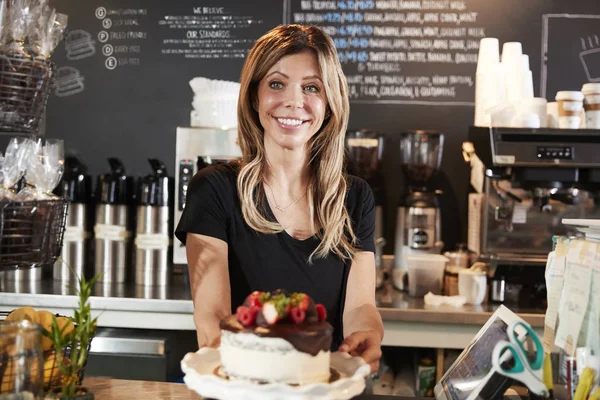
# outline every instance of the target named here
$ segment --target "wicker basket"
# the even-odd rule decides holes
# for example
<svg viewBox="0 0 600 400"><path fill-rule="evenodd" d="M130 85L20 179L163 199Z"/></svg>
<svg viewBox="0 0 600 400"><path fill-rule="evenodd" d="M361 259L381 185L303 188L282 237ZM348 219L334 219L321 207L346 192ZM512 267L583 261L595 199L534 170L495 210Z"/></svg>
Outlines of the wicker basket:
<svg viewBox="0 0 600 400"><path fill-rule="evenodd" d="M55 200L43 200L21 201L0 200L0 271L26 268L41 267L54 264L61 252L65 227L68 205L68 200L64 198Z"/></svg>
<svg viewBox="0 0 600 400"><path fill-rule="evenodd" d="M57 361L56 352L54 348L43 352L43 391L48 393L51 389L62 386L62 376ZM0 394L11 393L14 389L14 384L16 376L9 366L18 360L11 360L10 357L4 354L0 354ZM81 385L83 381L84 377L85 368L87 364L87 359L86 364L79 370L76 385ZM71 354L71 349L68 345L63 351L63 358L70 358ZM0 312L0 321L3 321L10 312ZM88 345L87 353L89 353L93 339L93 336ZM61 314L55 314L56 317L61 317Z"/></svg>
<svg viewBox="0 0 600 400"><path fill-rule="evenodd" d="M40 123L52 85L52 79L56 65L49 60L35 59L19 54L12 54L0 53L0 132L38 134Z"/></svg>

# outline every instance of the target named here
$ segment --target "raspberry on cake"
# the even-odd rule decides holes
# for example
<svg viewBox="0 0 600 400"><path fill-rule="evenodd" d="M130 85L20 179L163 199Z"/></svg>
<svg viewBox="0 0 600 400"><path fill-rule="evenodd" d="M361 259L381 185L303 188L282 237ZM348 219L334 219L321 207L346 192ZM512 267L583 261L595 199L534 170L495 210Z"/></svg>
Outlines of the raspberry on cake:
<svg viewBox="0 0 600 400"><path fill-rule="evenodd" d="M328 382L330 375L330 348L332 341L333 328L326 320L326 311L324 305L316 304L306 293L295 293L289 294L279 290L272 292L262 292L256 291L248 295L242 306L238 307L235 314L220 321L221 336L220 353L222 366L225 374L231 379L244 379L264 383L281 383L293 385L300 385L318 382Z"/></svg>

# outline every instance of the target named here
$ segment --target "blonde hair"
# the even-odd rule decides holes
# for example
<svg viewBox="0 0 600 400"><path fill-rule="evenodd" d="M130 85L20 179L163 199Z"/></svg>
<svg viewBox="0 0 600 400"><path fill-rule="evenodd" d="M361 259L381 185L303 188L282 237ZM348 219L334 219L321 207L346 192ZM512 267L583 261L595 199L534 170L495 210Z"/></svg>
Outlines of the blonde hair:
<svg viewBox="0 0 600 400"><path fill-rule="evenodd" d="M315 220L322 229L317 234L320 244L310 256L309 263L315 255L321 259L332 253L345 260L352 258L356 251L356 239L345 205L347 182L343 172L344 156L344 140L348 122L349 108L347 84L333 42L329 36L315 26L280 25L259 38L249 53L241 74L241 85L238 103L238 140L242 154L237 182L243 217L248 225L256 231L264 233L277 233L282 231L281 225L266 218L263 176L267 163L263 139L263 132L255 106L257 99L258 85L272 66L285 56L311 50L315 54L320 70L329 112L319 132L310 139L310 176L307 192L312 231L316 229Z"/></svg>

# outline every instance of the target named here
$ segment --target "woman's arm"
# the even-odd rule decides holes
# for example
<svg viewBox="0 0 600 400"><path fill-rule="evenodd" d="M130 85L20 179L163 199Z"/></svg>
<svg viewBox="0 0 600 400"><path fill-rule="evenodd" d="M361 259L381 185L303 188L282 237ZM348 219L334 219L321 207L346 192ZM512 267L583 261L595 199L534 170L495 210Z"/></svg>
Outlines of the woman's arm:
<svg viewBox="0 0 600 400"><path fill-rule="evenodd" d="M208 236L188 233L186 240L186 251L189 269L191 290L194 306L194 320L197 332L199 348L207 346L212 347L218 346L220 342L220 336L219 321L231 314L231 297L228 266L228 246L225 241Z"/></svg>
<svg viewBox="0 0 600 400"><path fill-rule="evenodd" d="M346 351L364 358L366 362L370 364L373 372L377 371L381 352L381 342L384 332L382 320L376 306L375 298L376 280L374 253L370 252L359 252L355 256L350 269L347 285L343 318L344 332L345 339L339 350Z"/></svg>

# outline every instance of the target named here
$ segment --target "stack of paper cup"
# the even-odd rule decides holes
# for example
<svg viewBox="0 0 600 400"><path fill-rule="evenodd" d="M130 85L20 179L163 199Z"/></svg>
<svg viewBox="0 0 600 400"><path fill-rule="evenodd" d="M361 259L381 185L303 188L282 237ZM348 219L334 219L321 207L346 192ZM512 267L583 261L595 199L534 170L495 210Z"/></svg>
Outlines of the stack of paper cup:
<svg viewBox="0 0 600 400"><path fill-rule="evenodd" d="M539 122L537 127L546 127L548 126L547 109L547 100L544 98L537 98L532 97L528 98L525 98L520 101L517 108L518 109L518 113L522 116L536 116ZM526 127L536 127L530 124ZM529 122L533 119L530 117Z"/></svg>
<svg viewBox="0 0 600 400"><path fill-rule="evenodd" d="M591 129L600 129L600 83L585 83L582 88L582 92L585 98L584 105L586 121L586 128Z"/></svg>
<svg viewBox="0 0 600 400"><path fill-rule="evenodd" d="M503 44L502 53L502 66L504 71L506 90L506 98L509 103L514 104L518 103L525 98L531 98L534 96L533 91L533 84L532 73L529 68L529 56L522 54L522 45L518 42L507 42Z"/></svg>
<svg viewBox="0 0 600 400"><path fill-rule="evenodd" d="M499 53L499 43L497 38L482 38L480 44L475 83L475 112L474 125L479 126L490 126L491 119L489 110L505 101L505 92L503 72L500 64Z"/></svg>
<svg viewBox="0 0 600 400"><path fill-rule="evenodd" d="M580 91L558 91L555 98L558 104L558 116L559 114L558 122L559 128L566 129L579 129L581 124L581 113L583 106L584 94Z"/></svg>
<svg viewBox="0 0 600 400"><path fill-rule="evenodd" d="M240 84L236 82L209 79L202 77L197 77L192 79L189 83L194 93L192 105L193 109L190 116L190 123L192 127L208 127L219 128L224 127L231 128L237 126L237 103Z"/></svg>

